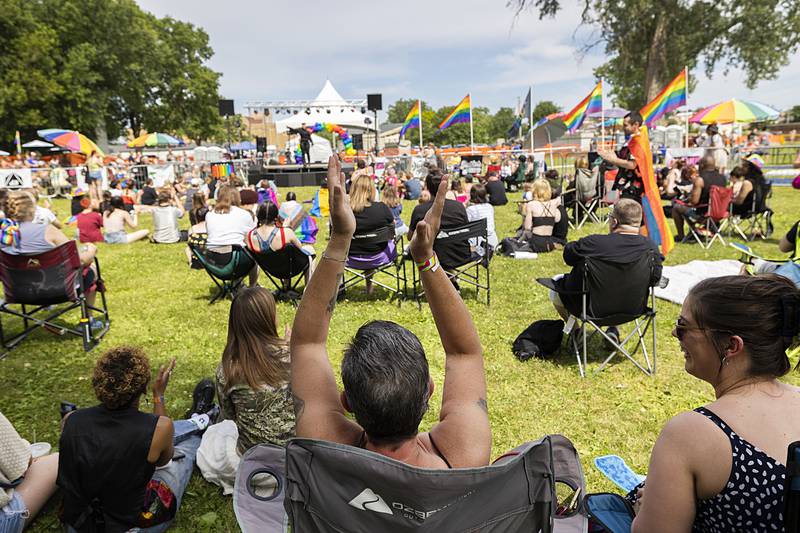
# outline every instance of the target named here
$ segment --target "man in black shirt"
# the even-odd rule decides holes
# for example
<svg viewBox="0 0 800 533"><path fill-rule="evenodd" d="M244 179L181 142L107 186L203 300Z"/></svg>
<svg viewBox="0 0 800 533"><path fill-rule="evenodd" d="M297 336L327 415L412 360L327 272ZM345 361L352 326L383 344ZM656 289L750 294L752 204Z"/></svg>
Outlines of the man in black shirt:
<svg viewBox="0 0 800 533"><path fill-rule="evenodd" d="M291 128L288 129L289 133L298 134L300 138L299 142L302 154L304 167L310 164L310 146L313 145L313 141L311 137L311 133L306 129L306 125L304 122L299 129Z"/></svg>
<svg viewBox="0 0 800 533"><path fill-rule="evenodd" d="M641 197L644 192L644 185L640 172L628 146L630 141L617 152L606 150L598 151L598 155L608 164L616 166L618 170L612 190L620 190L620 198L630 198L641 204ZM624 132L629 139L638 133L643 121L640 112L629 112L624 118L623 125Z"/></svg>
<svg viewBox="0 0 800 533"><path fill-rule="evenodd" d="M487 174L486 190L489 196L489 205L498 206L506 205L508 202L505 189L503 182L499 178L497 172L492 171Z"/></svg>
<svg viewBox="0 0 800 533"><path fill-rule="evenodd" d="M595 258L623 263L633 263L644 254L654 253L657 264L650 284L656 284L661 277L662 268L661 263L663 259L656 244L651 240L639 234L642 217L642 207L632 199L622 199L614 205L613 213L609 218L609 234L604 235L600 234L591 235L569 243L565 246L563 254L565 263L573 268L571 272L555 279L556 286L563 292L579 292L582 288L584 262L585 258ZM551 302L565 321L571 315L580 316L582 303L580 294L561 294L551 291Z"/></svg>
<svg viewBox="0 0 800 533"><path fill-rule="evenodd" d="M434 244L434 249L442 266L446 269L451 269L465 263L471 256L470 247L468 241ZM462 203L455 200L446 199L441 219L441 229L446 230L465 225L469 222L465 209ZM409 228L408 240L411 240L417 224L422 220L433 205L432 200L416 206L412 212ZM431 169L426 178L426 189L434 196L443 177L438 169Z"/></svg>

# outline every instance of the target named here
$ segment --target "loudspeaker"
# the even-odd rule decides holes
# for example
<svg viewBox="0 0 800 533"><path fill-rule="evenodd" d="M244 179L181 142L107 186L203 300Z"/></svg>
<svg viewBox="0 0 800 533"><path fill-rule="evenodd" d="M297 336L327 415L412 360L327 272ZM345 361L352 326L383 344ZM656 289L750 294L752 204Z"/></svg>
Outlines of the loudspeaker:
<svg viewBox="0 0 800 533"><path fill-rule="evenodd" d="M220 99L218 102L219 112L220 116L226 117L235 115L234 110L234 100L224 99Z"/></svg>
<svg viewBox="0 0 800 533"><path fill-rule="evenodd" d="M353 149L358 150L362 150L364 149L363 144L363 134L353 134L351 135L353 143L352 141L352 143Z"/></svg>
<svg viewBox="0 0 800 533"><path fill-rule="evenodd" d="M367 97L368 109L371 111L382 110L382 94L368 94Z"/></svg>
<svg viewBox="0 0 800 533"><path fill-rule="evenodd" d="M267 151L267 142L266 137L256 137L256 148L257 152L259 152L263 154Z"/></svg>

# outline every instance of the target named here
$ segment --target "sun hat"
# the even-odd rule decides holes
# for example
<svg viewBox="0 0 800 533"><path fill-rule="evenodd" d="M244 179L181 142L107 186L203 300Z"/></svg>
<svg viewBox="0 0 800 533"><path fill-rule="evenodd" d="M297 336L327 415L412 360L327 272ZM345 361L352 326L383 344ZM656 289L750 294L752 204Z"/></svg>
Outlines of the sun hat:
<svg viewBox="0 0 800 533"><path fill-rule="evenodd" d="M764 168L765 162L762 157L758 154L753 153L749 155L744 159L753 165L760 170Z"/></svg>

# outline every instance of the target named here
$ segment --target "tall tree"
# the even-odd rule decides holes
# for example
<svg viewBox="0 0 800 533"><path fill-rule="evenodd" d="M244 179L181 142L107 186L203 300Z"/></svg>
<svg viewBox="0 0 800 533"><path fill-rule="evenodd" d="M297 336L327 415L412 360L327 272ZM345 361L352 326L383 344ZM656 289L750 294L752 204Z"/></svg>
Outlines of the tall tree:
<svg viewBox="0 0 800 533"><path fill-rule="evenodd" d="M583 8L582 23L597 29L598 40L584 44L584 51L602 45L609 60L594 72L612 83L612 92L618 104L635 110L657 95L660 89L685 66L693 69L701 64L709 77L718 65L724 65L724 70L737 69L744 72L747 86L753 89L761 80L774 79L800 45L800 3L795 0L725 0L688 2L684 0L577 0ZM538 10L540 18L554 16L562 6L564 0L508 0L507 5L514 7L518 15L528 9Z"/></svg>
<svg viewBox="0 0 800 533"><path fill-rule="evenodd" d="M532 118L534 123L541 119L549 115L560 112L562 109L553 102L548 100L549 101L542 101L538 102L532 111Z"/></svg>

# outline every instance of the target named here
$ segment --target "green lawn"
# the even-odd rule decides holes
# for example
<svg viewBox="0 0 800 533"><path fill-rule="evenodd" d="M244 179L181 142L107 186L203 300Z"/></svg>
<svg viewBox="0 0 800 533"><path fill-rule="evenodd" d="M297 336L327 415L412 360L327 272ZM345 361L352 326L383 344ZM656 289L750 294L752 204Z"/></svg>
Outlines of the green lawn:
<svg viewBox="0 0 800 533"><path fill-rule="evenodd" d="M652 445L666 420L680 411L690 409L711 399L711 387L685 374L682 357L669 331L680 309L674 304L658 301L658 374L648 378L629 364L617 364L595 378L580 379L574 358L566 352L554 360L519 362L512 355L510 345L517 334L534 320L555 317L546 292L534 279L565 271L560 253L550 253L528 262L498 257L492 262L492 306L487 307L467 294L467 300L484 346L495 457L522 442L550 433L562 433L572 440L581 454L590 491L615 490L591 465L595 455L618 453L635 469L645 473ZM89 377L96 357L105 349L122 344L142 345L155 367L175 356L178 361L167 395L167 410L178 418L189 407L192 388L199 378L212 375L224 346L229 302L207 305L212 283L204 272L187 269L182 245L157 245L141 242L126 246L99 245L99 255L107 288L113 327L99 347L86 354L77 338L58 338L41 330L0 362L0 380L7 391L0 396L0 408L26 439L58 442L58 403L63 399L85 406L95 403ZM436 420L443 378L444 357L429 309L406 301L399 307L383 297L379 290L371 300L359 291L337 306L331 330L330 349L333 366L339 368L342 347L365 320L381 318L401 323L419 336L427 352L437 392L421 428L426 431ZM237 531L231 500L195 473L175 525L174 531ZM798 216L798 193L788 188L776 188L774 200L776 235L784 234ZM736 258L734 252L719 245L706 252L695 245L679 245L670 255L666 264L678 264L694 259ZM519 221L514 202L495 211L499 237L510 235ZM34 531L58 528L53 505L35 524ZM776 253L775 239L753 244L756 250L771 257ZM291 323L295 308L279 303L280 323ZM574 239L606 228L586 226L569 237ZM63 219L69 208L63 199L54 205ZM313 189L296 189L300 199L310 199ZM318 250L324 246L326 224L322 222ZM407 220L414 204L407 202L404 214ZM147 227L150 216L141 217ZM789 380L800 384L796 375ZM14 325L4 318L4 326Z"/></svg>

